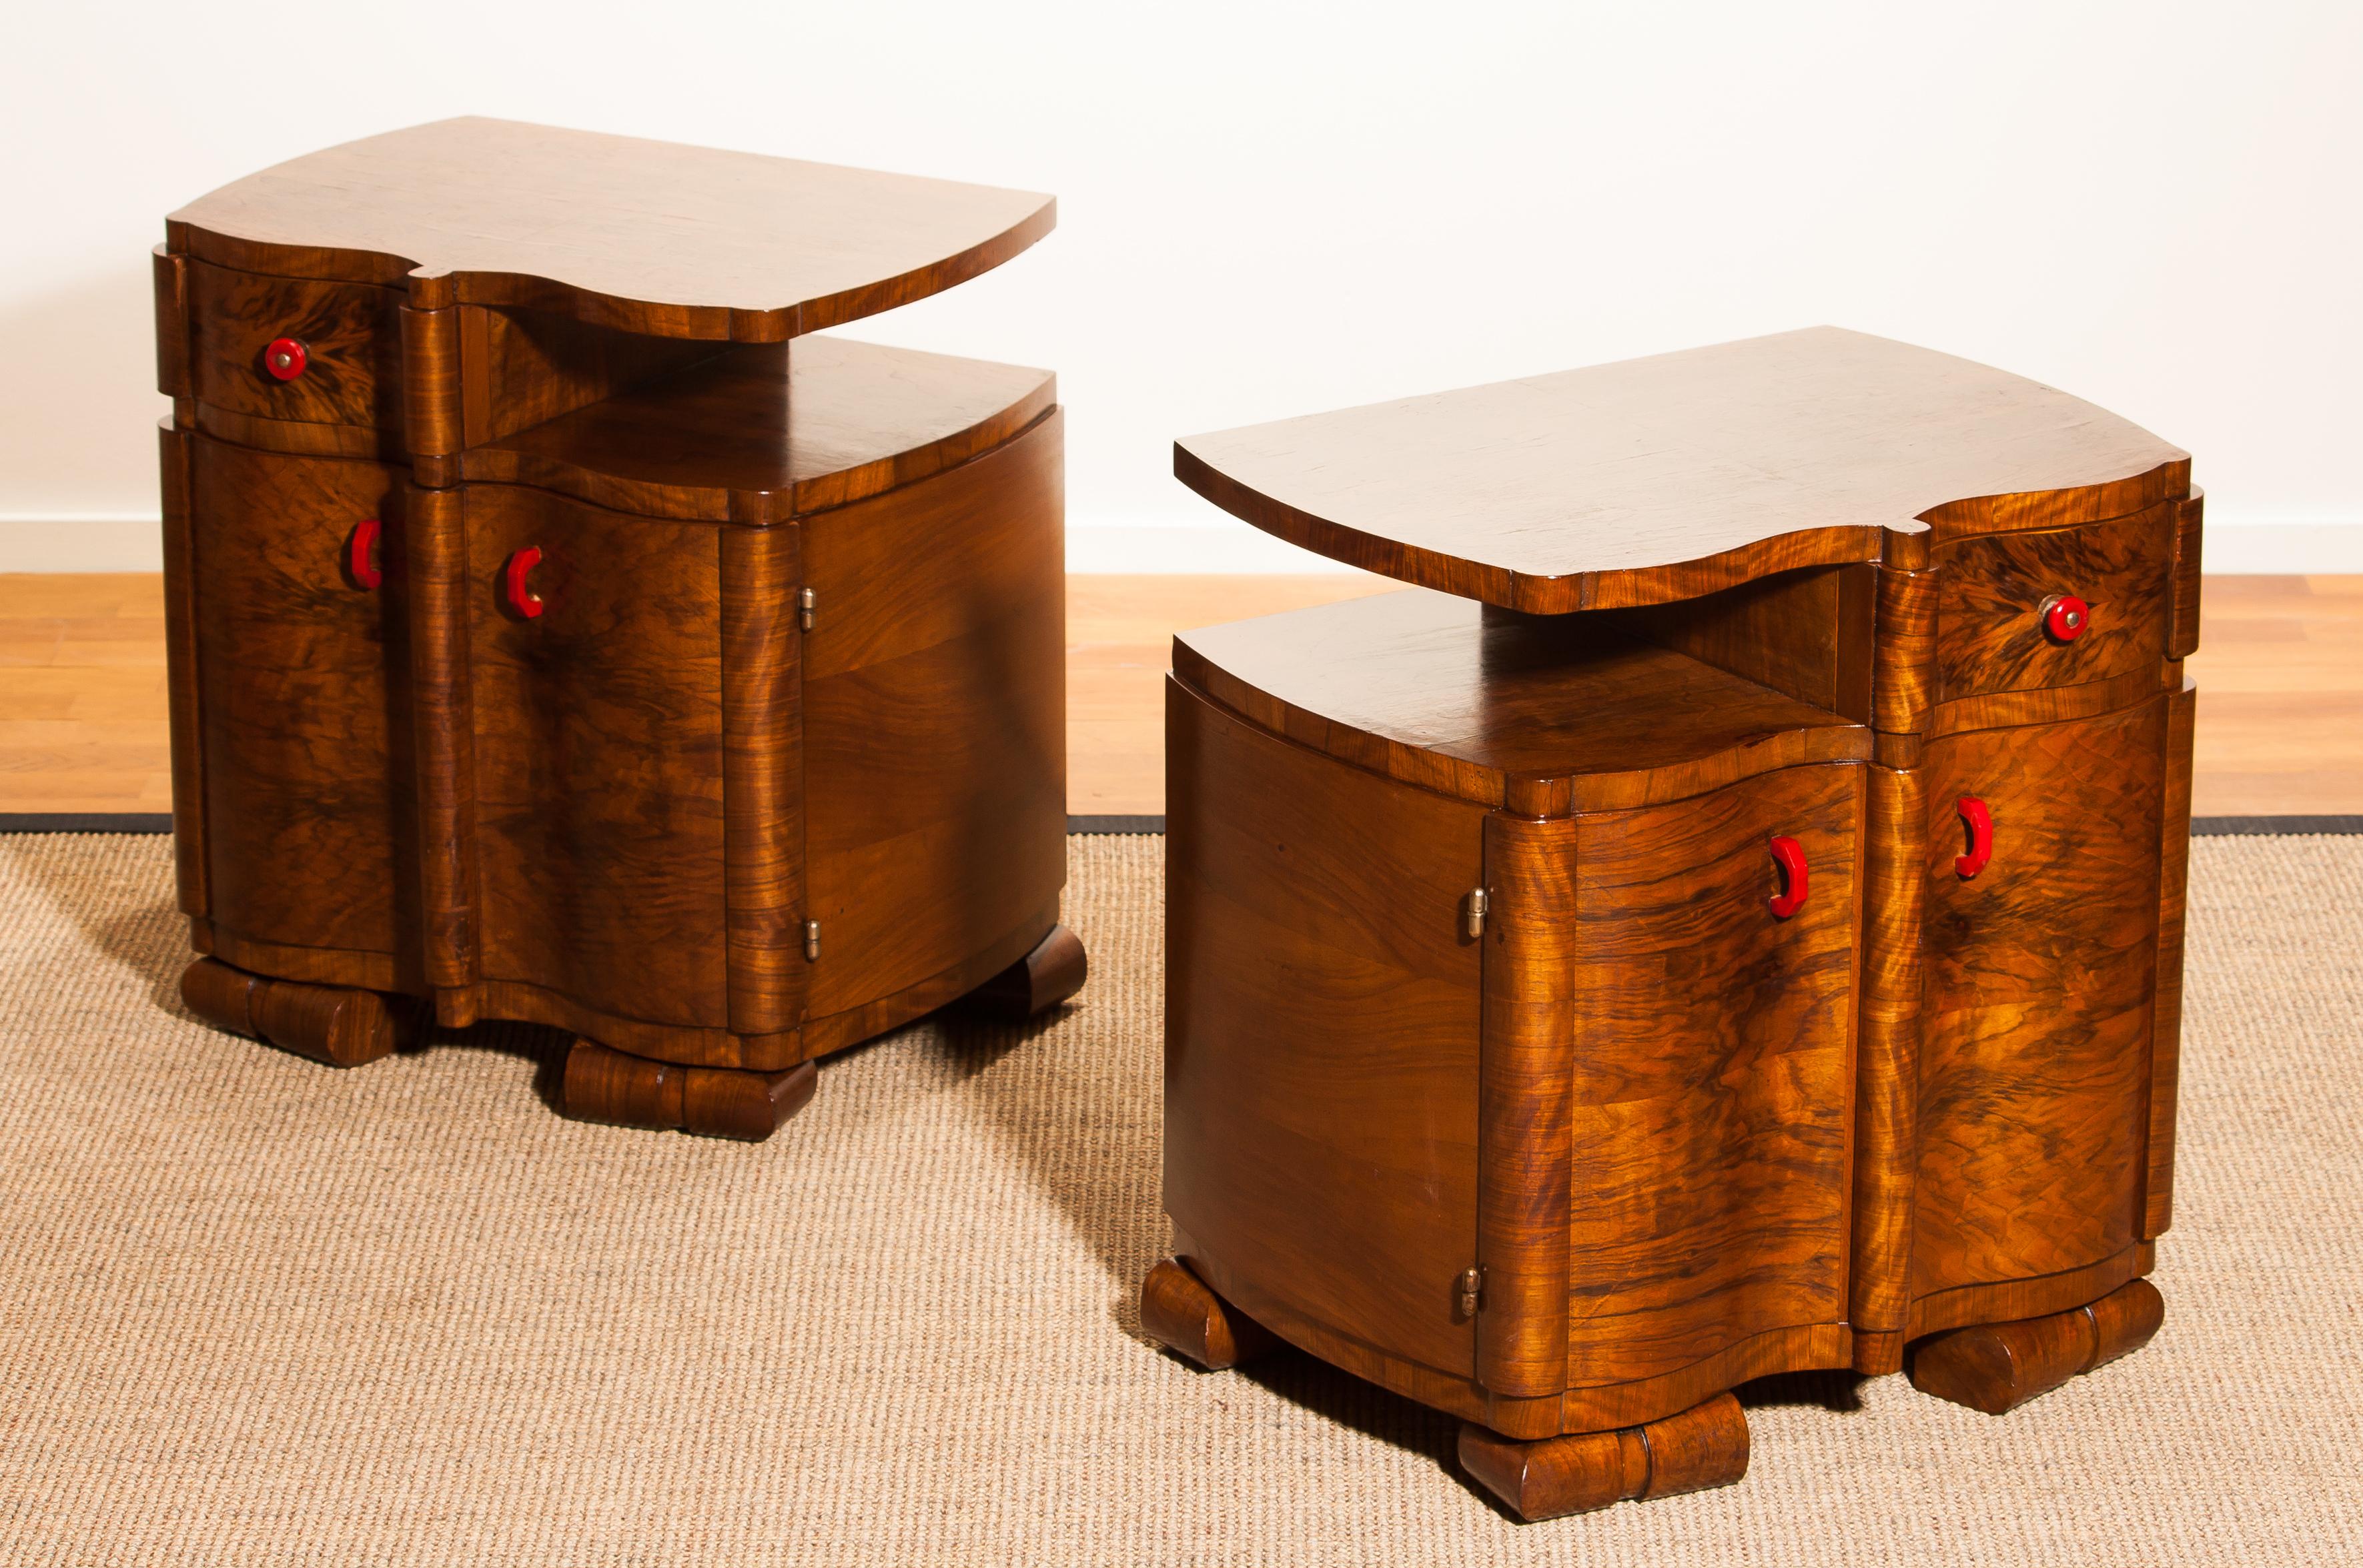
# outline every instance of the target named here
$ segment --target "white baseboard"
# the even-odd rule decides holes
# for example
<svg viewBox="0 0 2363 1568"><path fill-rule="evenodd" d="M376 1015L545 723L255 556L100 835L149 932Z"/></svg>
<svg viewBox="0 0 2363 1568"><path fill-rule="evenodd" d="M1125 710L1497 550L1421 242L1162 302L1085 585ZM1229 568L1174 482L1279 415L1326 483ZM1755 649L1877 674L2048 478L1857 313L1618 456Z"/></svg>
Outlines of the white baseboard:
<svg viewBox="0 0 2363 1568"><path fill-rule="evenodd" d="M2203 528L2202 571L2213 574L2363 574L2363 518L2249 519L2220 518L2211 511Z"/></svg>
<svg viewBox="0 0 2363 1568"><path fill-rule="evenodd" d="M156 514L117 513L37 516L0 513L0 573L160 572L162 567L161 518Z"/></svg>
<svg viewBox="0 0 2363 1568"><path fill-rule="evenodd" d="M1070 524L1067 530L1067 569L1079 574L1240 573L1247 574L1339 572L1349 569L1235 521L1200 524ZM102 513L48 517L0 514L0 572L99 572L161 570L161 524L155 515ZM2363 574L2363 518L2233 519L2211 515L2205 531L2204 570L2220 574Z"/></svg>
<svg viewBox="0 0 2363 1568"><path fill-rule="evenodd" d="M1234 521L1200 525L1070 525L1067 533L1068 570L1079 573L1329 573L1350 569ZM155 515L97 513L53 516L0 513L0 573L151 572L161 570L161 519Z"/></svg>
<svg viewBox="0 0 2363 1568"><path fill-rule="evenodd" d="M1355 569L1292 545L1239 522L1220 521L1199 524L1079 524L1071 519L1066 529L1066 568L1071 574L1242 574L1344 573Z"/></svg>

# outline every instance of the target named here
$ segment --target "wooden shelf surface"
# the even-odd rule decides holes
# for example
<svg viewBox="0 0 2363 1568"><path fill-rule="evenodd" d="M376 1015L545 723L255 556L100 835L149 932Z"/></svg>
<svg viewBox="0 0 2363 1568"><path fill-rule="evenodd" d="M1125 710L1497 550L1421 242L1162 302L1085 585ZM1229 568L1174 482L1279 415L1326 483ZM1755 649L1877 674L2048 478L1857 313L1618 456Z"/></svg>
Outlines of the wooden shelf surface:
<svg viewBox="0 0 2363 1568"><path fill-rule="evenodd" d="M1044 370L885 347L820 335L785 345L731 348L650 382L460 454L463 478L538 484L605 504L657 515L721 520L771 510L787 516L823 510L908 483L1001 445L1048 412L1057 403L1056 376Z"/></svg>
<svg viewBox="0 0 2363 1568"><path fill-rule="evenodd" d="M1259 527L1328 557L1399 580L1538 613L1680 600L1793 567L1880 559L1883 531L1925 532L1924 514L1975 498L2109 484L2153 474L2178 497L2188 479L2188 455L2112 414L2045 385L1951 356L1838 328L1818 328L1192 436L1176 444L1176 475L1203 495Z"/></svg>
<svg viewBox="0 0 2363 1568"><path fill-rule="evenodd" d="M1871 737L1866 727L1663 647L1637 642L1590 622L1488 615L1477 602L1424 589L1355 599L1179 635L1173 651L1175 675L1238 714L1349 762L1483 804L1535 812L1614 809L1798 762L1868 757Z"/></svg>
<svg viewBox="0 0 2363 1568"><path fill-rule="evenodd" d="M237 181L186 205L167 219L171 248L247 271L410 285L413 304L473 304L555 309L600 325L668 337L772 343L926 297L1000 265L1055 226L1055 200L1037 193L471 116L417 126L315 152Z"/></svg>

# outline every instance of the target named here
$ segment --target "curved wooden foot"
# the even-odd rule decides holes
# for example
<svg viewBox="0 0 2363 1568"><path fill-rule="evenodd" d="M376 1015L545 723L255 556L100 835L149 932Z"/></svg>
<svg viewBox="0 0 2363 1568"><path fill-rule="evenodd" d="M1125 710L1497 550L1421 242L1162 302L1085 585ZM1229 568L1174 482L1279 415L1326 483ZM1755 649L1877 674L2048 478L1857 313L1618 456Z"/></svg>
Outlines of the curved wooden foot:
<svg viewBox="0 0 2363 1568"><path fill-rule="evenodd" d="M1152 1336L1184 1357L1210 1370L1227 1370L1279 1347L1282 1341L1217 1296L1179 1260L1170 1259L1159 1262L1145 1277L1141 1291L1142 1325Z"/></svg>
<svg viewBox="0 0 2363 1568"><path fill-rule="evenodd" d="M187 967L181 979L182 998L193 1012L219 1029L267 1042L294 1054L334 1066L355 1066L386 1056L414 1037L421 1012L415 998L388 999L372 990L287 981L254 975L212 958L201 956Z"/></svg>
<svg viewBox="0 0 2363 1568"><path fill-rule="evenodd" d="M1465 1470L1528 1522L1587 1511L1625 1499L1641 1501L1728 1485L1746 1474L1750 1438L1743 1409L1728 1391L1684 1412L1635 1428L1524 1441L1508 1439L1473 1423L1461 1426L1458 1456Z"/></svg>
<svg viewBox="0 0 2363 1568"><path fill-rule="evenodd" d="M1056 924L1031 952L962 998L962 1005L999 1018L1019 1021L1071 998L1085 982L1089 966L1082 943L1068 927Z"/></svg>
<svg viewBox="0 0 2363 1568"><path fill-rule="evenodd" d="M2086 1307L2039 1318L1960 1329L1931 1339L1918 1348L1910 1370L1911 1382L1920 1391L1994 1415L2002 1414L2080 1375L2143 1347L2163 1324L2163 1297L2147 1278L2137 1278Z"/></svg>
<svg viewBox="0 0 2363 1568"><path fill-rule="evenodd" d="M576 1120L761 1142L810 1101L816 1087L817 1066L810 1061L773 1073L687 1066L629 1055L586 1039L576 1038L566 1063L562 1091L563 1114Z"/></svg>

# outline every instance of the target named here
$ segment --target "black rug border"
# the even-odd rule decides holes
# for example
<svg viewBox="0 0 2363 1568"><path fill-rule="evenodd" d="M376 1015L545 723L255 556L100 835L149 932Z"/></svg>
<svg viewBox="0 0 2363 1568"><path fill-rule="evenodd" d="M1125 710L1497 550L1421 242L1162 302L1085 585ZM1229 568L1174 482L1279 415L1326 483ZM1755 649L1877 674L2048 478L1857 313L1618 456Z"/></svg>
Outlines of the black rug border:
<svg viewBox="0 0 2363 1568"><path fill-rule="evenodd" d="M170 813L0 813L0 834L164 834L172 831ZM2191 824L2192 836L2363 835L2363 815L2240 815L2193 817ZM1163 835L1167 826L1163 815L1070 815L1066 826L1070 835Z"/></svg>

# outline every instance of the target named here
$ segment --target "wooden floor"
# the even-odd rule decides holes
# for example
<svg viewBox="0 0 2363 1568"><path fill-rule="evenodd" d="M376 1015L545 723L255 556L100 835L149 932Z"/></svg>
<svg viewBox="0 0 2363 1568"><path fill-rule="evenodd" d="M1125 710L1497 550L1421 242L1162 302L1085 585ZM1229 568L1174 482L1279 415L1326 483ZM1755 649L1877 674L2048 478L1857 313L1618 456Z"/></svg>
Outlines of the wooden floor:
<svg viewBox="0 0 2363 1568"><path fill-rule="evenodd" d="M2202 646L2185 666L2200 688L2195 747L2193 811L2197 814L2363 814L2363 576L2268 577L2209 577L2202 587Z"/></svg>
<svg viewBox="0 0 2363 1568"><path fill-rule="evenodd" d="M0 575L0 812L157 812L169 809L161 583L153 575ZM2201 650L2189 663L2201 687L2193 811L2201 814L2363 813L2363 577L2230 577L2207 580ZM1076 576L1069 583L1070 811L1082 814L1162 813L1162 679L1174 631L1390 589L1388 580L1359 574L1288 577Z"/></svg>

